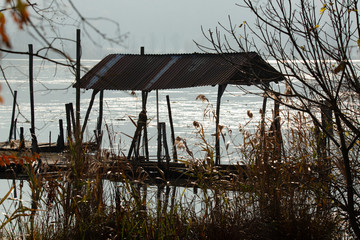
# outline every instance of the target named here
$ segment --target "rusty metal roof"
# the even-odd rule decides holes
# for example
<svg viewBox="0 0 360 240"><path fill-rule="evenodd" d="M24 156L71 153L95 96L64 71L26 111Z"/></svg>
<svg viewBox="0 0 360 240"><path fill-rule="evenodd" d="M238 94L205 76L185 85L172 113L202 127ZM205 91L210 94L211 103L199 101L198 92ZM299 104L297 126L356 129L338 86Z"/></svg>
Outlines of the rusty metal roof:
<svg viewBox="0 0 360 240"><path fill-rule="evenodd" d="M227 84L248 85L258 84L262 82L283 81L283 76L254 52L249 52L245 53L205 54L193 53L195 54L189 54L143 55L117 54L110 54L102 60L81 78L80 82L73 86L86 89L103 90L145 90L149 91L157 89L168 89Z"/></svg>

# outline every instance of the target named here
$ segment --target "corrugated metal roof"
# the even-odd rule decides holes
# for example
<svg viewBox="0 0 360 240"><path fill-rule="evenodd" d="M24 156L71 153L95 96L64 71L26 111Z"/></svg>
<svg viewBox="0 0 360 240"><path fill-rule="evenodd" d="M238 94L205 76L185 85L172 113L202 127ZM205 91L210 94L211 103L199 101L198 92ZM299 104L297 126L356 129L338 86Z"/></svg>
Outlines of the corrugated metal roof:
<svg viewBox="0 0 360 240"><path fill-rule="evenodd" d="M201 86L224 84L251 85L263 82L279 81L283 80L283 76L254 52L246 53L206 54L200 54L196 53L192 54L141 55L111 54L103 59L81 78L80 82L75 84L74 87L99 90L146 90L183 88Z"/></svg>

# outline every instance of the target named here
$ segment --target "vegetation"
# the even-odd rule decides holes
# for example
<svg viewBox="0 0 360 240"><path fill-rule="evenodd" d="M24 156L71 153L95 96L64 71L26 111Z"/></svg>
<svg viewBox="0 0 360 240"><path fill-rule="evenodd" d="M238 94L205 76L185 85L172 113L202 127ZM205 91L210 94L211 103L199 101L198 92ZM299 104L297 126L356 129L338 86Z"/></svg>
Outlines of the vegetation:
<svg viewBox="0 0 360 240"><path fill-rule="evenodd" d="M10 198L12 191L1 201L12 201L16 207L13 215L3 222L1 230L4 237L34 239L214 239L337 239L345 235L346 227L342 226L343 220L332 207L332 202L327 197L327 182L319 177L318 156L313 152L317 145L316 135L309 130L309 124L301 113L287 119L286 123L291 122L292 131L288 136L289 142L286 148L286 156L281 163L274 154L274 140L271 131L262 131L261 124L256 132L251 133L242 128L240 133L244 138L244 143L241 147L243 161L249 166L244 168L239 165L237 172L227 173L221 172L213 163L212 152L214 147L205 142L205 136L200 136L202 148L207 149L197 165L192 159L187 162L193 168L188 173L193 179L188 186L179 187L173 186L163 179L156 185L148 185L146 174L138 174L144 171L133 167L130 175L126 166L115 164L114 168L104 172L105 166L101 158L88 155L83 152L83 167L75 169L75 161L72 160L74 168L67 172L35 174L31 166L27 166L29 173L29 183L32 203L30 208L18 198ZM71 158L75 160L76 156L74 149ZM111 181L114 172L118 178ZM266 130L271 122L264 123ZM195 127L201 129L201 124L197 123Z"/></svg>
<svg viewBox="0 0 360 240"><path fill-rule="evenodd" d="M240 147L242 160L247 167L238 166L238 172L222 173L214 164L214 147L205 141L201 124L194 124L199 131L204 157L195 163L192 159L186 162L193 168L187 173L195 179L187 187L170 186L164 177L155 188L148 185L142 169L133 168L129 176L127 168L120 166L105 172L104 158L112 154L88 155L78 141L70 149L70 158L72 166L69 171L54 174L45 171L38 173L27 161L17 161L27 170L31 204L24 203L24 185L15 186L1 199L0 203L12 202L3 219L0 228L2 237L12 239L217 239L321 239L360 238L358 181L360 144L359 95L358 67L352 59L355 55L351 49L359 47L360 29L357 0L347 1L324 1L320 4L305 0L297 3L281 0L269 1L267 5L256 6L254 1L244 0L245 6L254 13L256 20L254 25L242 24L239 30L244 30L239 40L238 29L231 24L229 29L224 28L234 39L241 51L255 50L276 61L278 67L286 77L284 85L268 85L258 86L265 91L265 99L272 98L275 102L274 115L271 120L266 120L264 108L257 132L250 132L243 128L239 129L245 141ZM235 49L228 38L222 39L218 33L209 32L208 38L211 44L207 48L221 53ZM6 10L27 18L14 18L22 27L29 23L27 8L36 6L31 4L26 5L20 0L15 7L12 1L5 1L9 6ZM4 20L0 14L0 29L3 43L9 47L4 29ZM2 156L1 167L9 166L9 156ZM112 171L119 173L116 181L109 181ZM45 49L53 48L49 43Z"/></svg>
<svg viewBox="0 0 360 240"><path fill-rule="evenodd" d="M215 34L211 31L206 36L211 43L209 47L201 46L206 51L228 52L238 48L242 51L256 51L261 53L266 59L275 60L278 68L286 77L284 84L263 85L258 87L264 90L266 96L272 98L281 105L304 113L311 122L317 133L317 142L319 147L316 151L318 155L317 161L323 170L319 175L321 181L327 184L326 198L331 202L331 206L337 210L336 214L349 224L355 237L360 239L358 178L359 166L360 135L359 102L360 97L359 84L359 66L357 62L360 39L360 30L358 6L358 0L348 1L289 1L279 0L271 1L261 4L257 1L244 0L242 6L252 12L255 18L254 24L243 23L238 26L233 26L230 20L230 27L221 26L227 34L223 39L218 28ZM328 176L326 180L321 177Z"/></svg>

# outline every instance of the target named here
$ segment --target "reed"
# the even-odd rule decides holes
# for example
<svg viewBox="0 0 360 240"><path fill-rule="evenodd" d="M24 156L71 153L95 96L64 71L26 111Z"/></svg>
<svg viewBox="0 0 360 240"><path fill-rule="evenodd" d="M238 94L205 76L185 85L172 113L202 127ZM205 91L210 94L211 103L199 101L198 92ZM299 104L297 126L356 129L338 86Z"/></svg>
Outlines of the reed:
<svg viewBox="0 0 360 240"><path fill-rule="evenodd" d="M327 197L331 176L320 174L322 170L316 150L317 144L316 138L303 115L297 114L287 118L286 122L292 122L288 132L281 135L287 137L281 141L270 131L261 132L261 125L255 132L251 133L241 128L239 133L244 137L240 155L242 162L247 163L247 168L238 167L237 173L222 172L214 164L213 146L206 141L205 133L200 122L194 125L199 134L199 145L204 154L201 159L190 158L182 160L193 167L189 174L194 179L189 187L179 187L168 185L165 178L156 187L146 184L147 174L135 174L142 169L131 169L134 173L129 177L128 168L116 166L116 170L121 179L116 181L106 180L102 160L103 154L87 155L85 146L80 154L82 165L76 165L78 156L72 148L71 161L74 165L69 172L59 172L55 177L45 173L36 174L31 164L26 166L29 170L28 182L31 192L31 207L25 207L21 201L17 201L18 206L11 216L2 222L1 236L11 239L234 239L337 239L343 236L340 217L336 214L336 208ZM14 188L0 201L7 201Z"/></svg>

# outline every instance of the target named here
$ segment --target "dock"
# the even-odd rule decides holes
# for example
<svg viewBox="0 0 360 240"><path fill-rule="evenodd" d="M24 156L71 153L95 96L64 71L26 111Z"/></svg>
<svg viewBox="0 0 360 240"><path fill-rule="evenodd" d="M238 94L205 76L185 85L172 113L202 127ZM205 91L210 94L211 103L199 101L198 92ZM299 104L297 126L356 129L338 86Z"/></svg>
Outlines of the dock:
<svg viewBox="0 0 360 240"><path fill-rule="evenodd" d="M206 179L210 178L213 179L237 181L246 178L245 166L237 164L226 164L218 165L202 163L190 161L165 162L159 161L147 161L146 159L138 158L127 159L125 156L117 156L111 155L100 156L90 151L85 158L84 171L88 175L84 177L93 178L99 174L102 178L114 181L121 181L125 179L136 182L140 182L148 184L169 184L177 186L184 186L195 185L199 178ZM66 150L59 152L52 152L46 151L34 156L31 151L31 142L26 142L24 150L19 150L19 141L14 141L11 143L0 143L0 179L27 179L29 166L36 170L38 174L46 176L58 177L71 171L73 164L71 161L71 153ZM51 145L47 144L39 144L39 148L47 150L50 147L54 147L56 144ZM4 161L6 157L8 162ZM40 161L41 166L38 165Z"/></svg>

